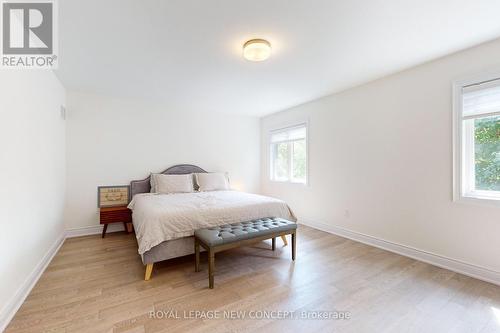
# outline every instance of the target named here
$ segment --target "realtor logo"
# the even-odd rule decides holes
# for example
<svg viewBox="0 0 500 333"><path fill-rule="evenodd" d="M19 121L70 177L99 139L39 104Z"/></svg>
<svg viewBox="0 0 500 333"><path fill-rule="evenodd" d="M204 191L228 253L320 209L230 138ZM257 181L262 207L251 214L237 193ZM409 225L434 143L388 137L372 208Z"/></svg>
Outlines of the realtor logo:
<svg viewBox="0 0 500 333"><path fill-rule="evenodd" d="M22 2L14 0L7 0L2 2L2 56L1 67L6 68L56 68L57 62L57 57L55 51L57 47L55 18L55 2L51 0L28 2Z"/></svg>

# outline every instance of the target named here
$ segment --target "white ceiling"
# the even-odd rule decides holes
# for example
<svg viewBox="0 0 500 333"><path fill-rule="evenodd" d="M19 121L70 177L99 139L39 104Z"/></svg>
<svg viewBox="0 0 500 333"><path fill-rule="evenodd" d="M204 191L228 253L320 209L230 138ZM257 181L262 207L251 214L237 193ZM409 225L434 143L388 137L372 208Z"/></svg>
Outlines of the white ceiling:
<svg viewBox="0 0 500 333"><path fill-rule="evenodd" d="M61 0L60 5L60 67L57 74L68 90L98 93L118 97L146 98L163 101L168 111L204 110L261 116L330 94L495 38L500 37L500 0L207 0ZM269 60L259 63L248 62L241 57L241 45L250 38L266 38L273 44L273 54Z"/></svg>

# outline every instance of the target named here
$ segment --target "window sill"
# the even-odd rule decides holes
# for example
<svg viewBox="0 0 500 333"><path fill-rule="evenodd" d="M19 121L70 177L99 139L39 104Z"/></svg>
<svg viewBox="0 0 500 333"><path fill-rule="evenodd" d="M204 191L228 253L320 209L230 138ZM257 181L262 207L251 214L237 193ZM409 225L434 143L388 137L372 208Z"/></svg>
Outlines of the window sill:
<svg viewBox="0 0 500 333"><path fill-rule="evenodd" d="M454 201L461 203L475 204L500 207L500 197L487 196L479 194L474 194L470 193L472 194L468 194L460 195L458 199Z"/></svg>
<svg viewBox="0 0 500 333"><path fill-rule="evenodd" d="M273 180L269 180L270 183L281 184L285 185L302 186L307 187L308 185L307 181L306 183L297 182L285 181Z"/></svg>

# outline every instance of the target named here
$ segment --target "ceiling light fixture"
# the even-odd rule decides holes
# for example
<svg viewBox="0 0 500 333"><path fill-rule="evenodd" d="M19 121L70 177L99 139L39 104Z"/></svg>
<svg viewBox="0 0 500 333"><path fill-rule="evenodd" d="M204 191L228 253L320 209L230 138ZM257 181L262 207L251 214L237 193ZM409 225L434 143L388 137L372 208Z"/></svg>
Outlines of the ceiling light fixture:
<svg viewBox="0 0 500 333"><path fill-rule="evenodd" d="M267 40L261 39L253 39L246 42L243 46L243 54L244 58L250 61L262 61L268 59L271 54L271 44Z"/></svg>

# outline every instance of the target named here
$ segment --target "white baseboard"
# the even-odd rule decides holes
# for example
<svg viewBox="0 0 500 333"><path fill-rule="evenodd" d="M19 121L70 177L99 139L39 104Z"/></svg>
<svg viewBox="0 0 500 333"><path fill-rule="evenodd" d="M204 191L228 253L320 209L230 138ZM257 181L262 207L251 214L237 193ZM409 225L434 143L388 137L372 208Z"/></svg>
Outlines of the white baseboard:
<svg viewBox="0 0 500 333"><path fill-rule="evenodd" d="M3 332L23 303L49 264L64 242L65 236L63 232L58 238L34 269L28 276L14 295L5 305L0 311L0 332Z"/></svg>
<svg viewBox="0 0 500 333"><path fill-rule="evenodd" d="M103 225L96 225L94 226L83 227L77 228L67 229L66 232L66 238L70 238L90 235L101 234L103 229ZM114 224L109 224L107 229L107 233L120 231L124 231L124 227L122 223L112 223Z"/></svg>
<svg viewBox="0 0 500 333"><path fill-rule="evenodd" d="M388 241L340 227L320 222L316 222L301 220L298 223L323 231L366 244L392 252L424 262L478 279L498 285L500 285L500 272L446 257L404 245Z"/></svg>

